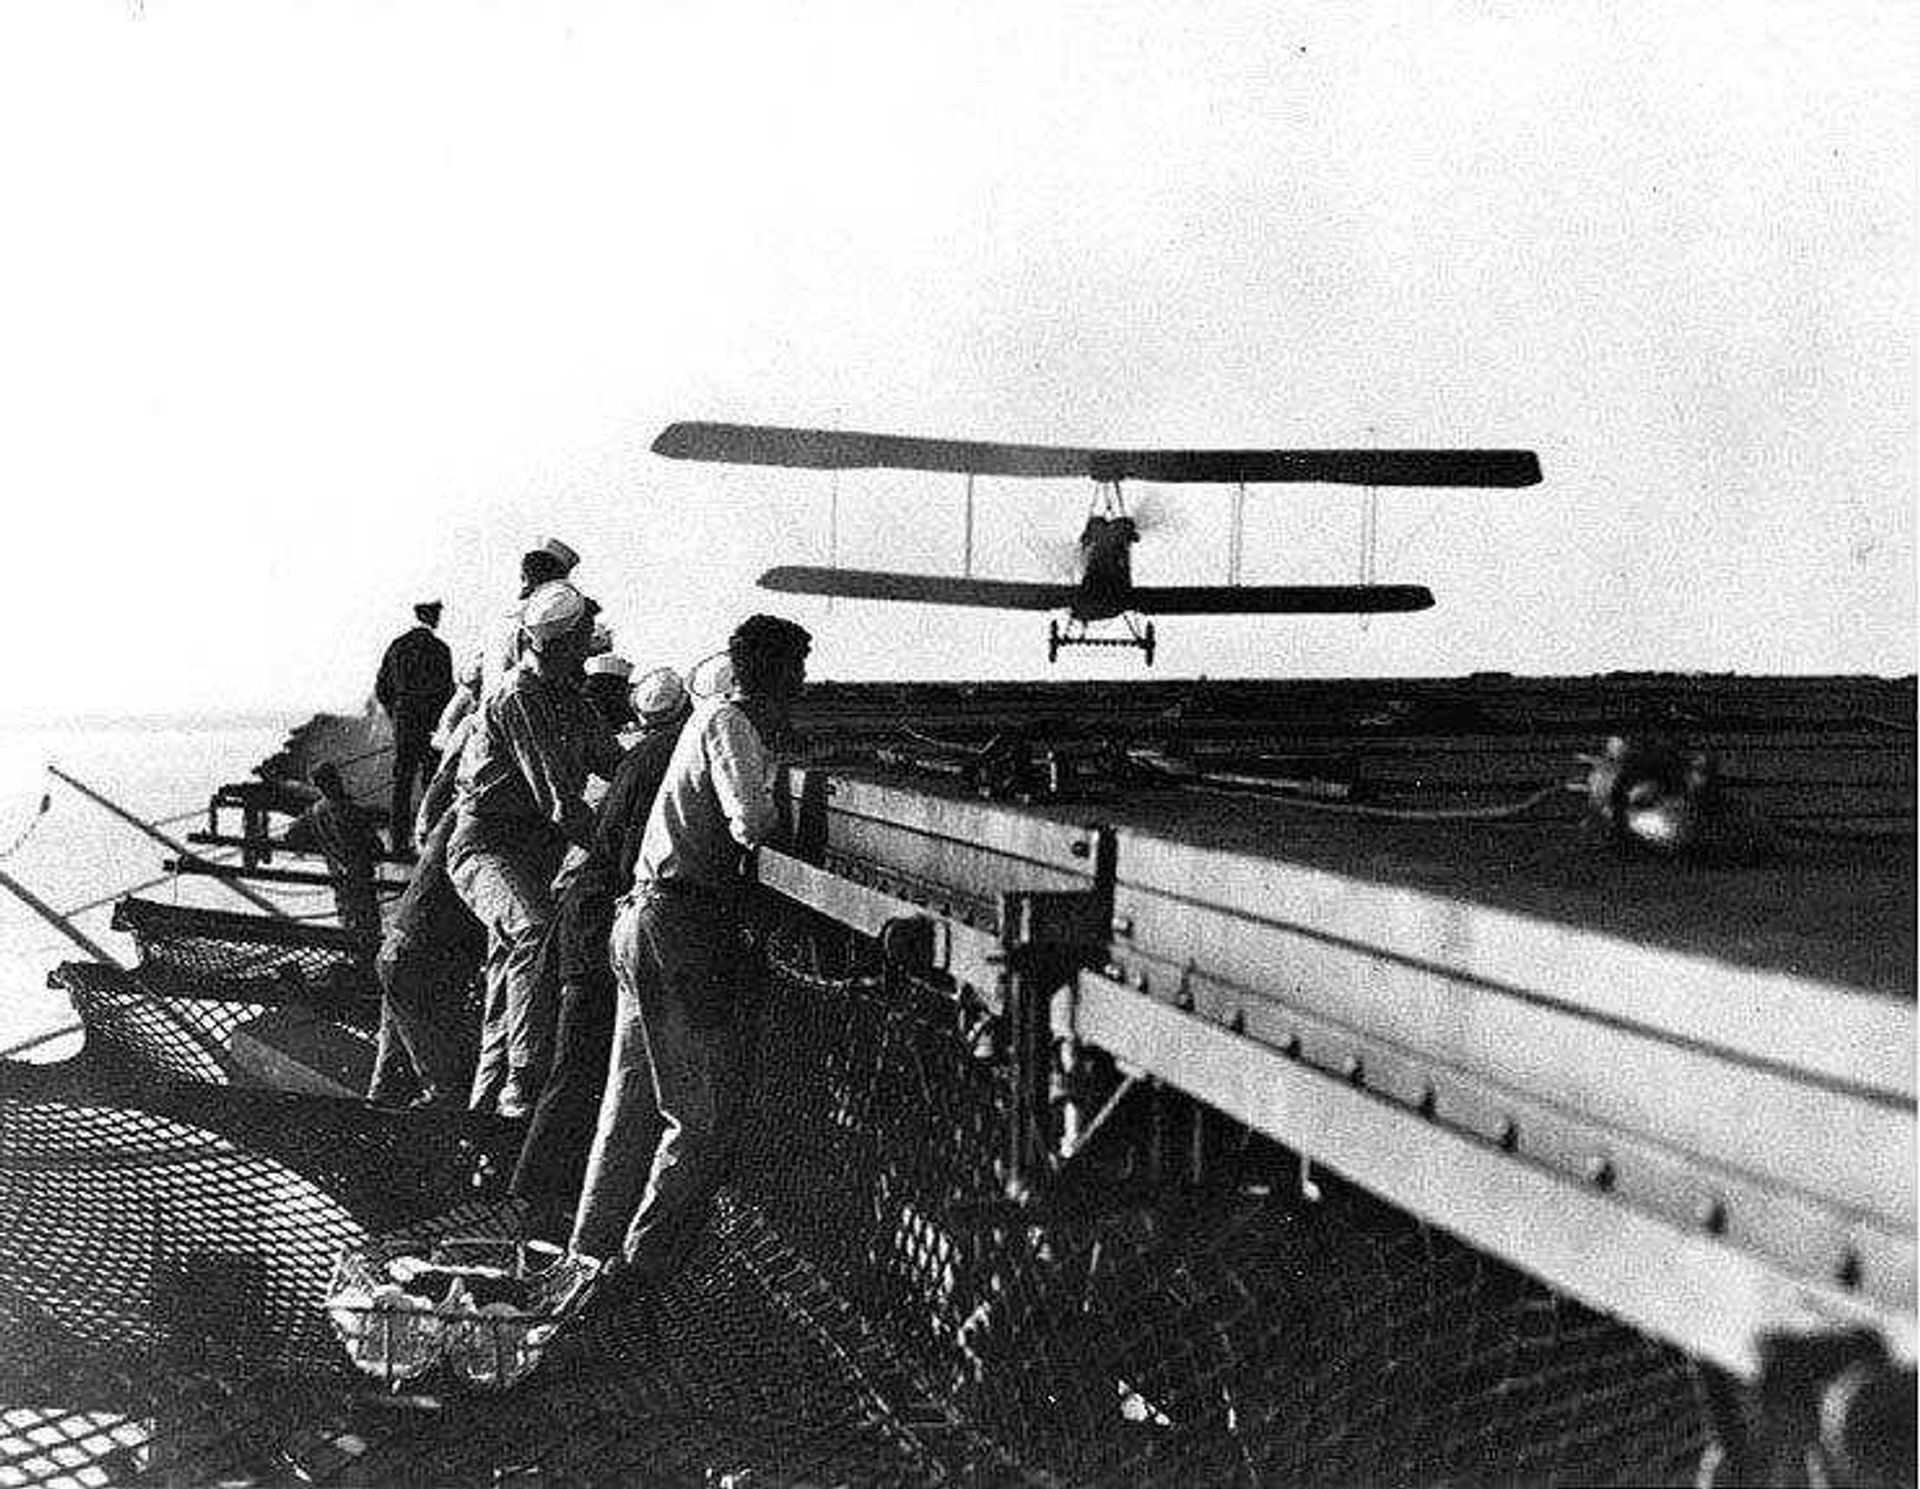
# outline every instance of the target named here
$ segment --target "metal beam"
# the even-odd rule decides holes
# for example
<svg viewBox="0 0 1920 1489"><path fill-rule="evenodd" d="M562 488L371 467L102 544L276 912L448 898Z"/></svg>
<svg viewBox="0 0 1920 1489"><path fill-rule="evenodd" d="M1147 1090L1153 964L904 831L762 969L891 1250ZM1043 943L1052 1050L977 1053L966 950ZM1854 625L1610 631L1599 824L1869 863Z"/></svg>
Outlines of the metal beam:
<svg viewBox="0 0 1920 1489"><path fill-rule="evenodd" d="M1345 1083L1101 976L1088 974L1076 989L1073 1017L1076 1036L1345 1175L1369 1190L1636 1327L1746 1376L1755 1372L1761 1335L1779 1329L1868 1327L1880 1330L1897 1353L1913 1358L1916 1331L1911 1313L1887 1309L1836 1286L1821 1286L1783 1273L1703 1230L1691 1232L1634 1212L1591 1185L1583 1188L1436 1125L1410 1120L1408 1114Z"/></svg>
<svg viewBox="0 0 1920 1489"><path fill-rule="evenodd" d="M1174 966L1192 961L1244 986L1308 979L1311 968L1290 974L1275 953L1281 945L1358 948L1384 964L1431 969L1450 978L1519 991L1541 1003L1769 1064L1789 1063L1807 1075L1913 1102L1917 1093L1913 1003L1781 973L1733 964L1441 894L1292 862L1185 843L1159 833L1117 828L1116 917L1132 926L1134 943Z"/></svg>
<svg viewBox="0 0 1920 1489"><path fill-rule="evenodd" d="M915 903L854 882L779 851L763 847L756 858L760 884L867 936L877 938L887 923L918 918L931 924L934 931L931 970L948 976L997 1012L1000 971L998 938L990 932L973 928Z"/></svg>
<svg viewBox="0 0 1920 1489"><path fill-rule="evenodd" d="M258 868L238 869L200 858L183 849L181 858L163 860L162 867L169 873L210 876L226 881L246 880L265 883L327 887L335 883L331 875L304 871ZM407 881L377 878L375 882L377 890L390 893L404 890ZM265 905L270 903L245 891L239 883L229 883L230 887L255 903ZM288 912L277 906L271 906L277 916L290 919Z"/></svg>
<svg viewBox="0 0 1920 1489"><path fill-rule="evenodd" d="M275 853L299 857L323 857L319 850L289 847L284 840L264 837L259 838L205 831L187 833L187 842L195 846L207 846L237 849L270 855ZM376 862L406 865L416 861L412 856L382 850L375 855Z"/></svg>
<svg viewBox="0 0 1920 1489"><path fill-rule="evenodd" d="M100 946L76 927L64 916L7 873L0 871L0 888L4 888L95 960L114 967L121 966L119 959Z"/></svg>

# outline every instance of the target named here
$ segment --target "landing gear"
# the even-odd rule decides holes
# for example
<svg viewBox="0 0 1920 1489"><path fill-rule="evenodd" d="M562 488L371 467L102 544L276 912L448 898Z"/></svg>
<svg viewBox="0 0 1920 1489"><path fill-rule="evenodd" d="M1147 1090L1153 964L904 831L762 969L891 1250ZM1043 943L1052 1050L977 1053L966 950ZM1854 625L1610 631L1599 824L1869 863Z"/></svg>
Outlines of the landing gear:
<svg viewBox="0 0 1920 1489"><path fill-rule="evenodd" d="M1049 663L1056 662L1060 651L1071 646L1134 648L1141 651L1146 665L1153 665L1156 647L1155 629L1151 621L1143 622L1130 613L1122 612L1118 617L1127 628L1124 636L1090 635L1088 622L1070 617L1063 626L1058 622L1049 620L1047 636Z"/></svg>

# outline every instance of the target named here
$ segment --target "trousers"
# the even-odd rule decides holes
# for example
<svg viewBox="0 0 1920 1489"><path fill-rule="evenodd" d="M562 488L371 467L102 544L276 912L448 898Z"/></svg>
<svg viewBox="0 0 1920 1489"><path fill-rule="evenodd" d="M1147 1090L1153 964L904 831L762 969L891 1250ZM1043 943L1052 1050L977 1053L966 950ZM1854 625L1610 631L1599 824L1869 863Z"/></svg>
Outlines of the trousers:
<svg viewBox="0 0 1920 1489"><path fill-rule="evenodd" d="M638 1279L655 1279L671 1273L696 1237L728 1165L744 1070L744 1049L738 1018L748 969L736 914L721 898L639 885L616 915L610 946L617 987L611 1058L572 1238L573 1249L605 1261L620 1256Z"/></svg>
<svg viewBox="0 0 1920 1489"><path fill-rule="evenodd" d="M412 838L414 788L417 781L423 792L438 770L440 755L432 744L433 720L424 721L403 715L392 720L394 730L389 828L389 841L395 853L408 849Z"/></svg>
<svg viewBox="0 0 1920 1489"><path fill-rule="evenodd" d="M485 989L478 1057L469 1103L474 1110L491 1109L511 1073L525 1084L536 1085L544 1072L552 1026L553 1008L541 1008L536 963L553 908L548 887L554 868L543 853L517 854L490 848L462 848L457 841L447 867L456 891L486 930Z"/></svg>
<svg viewBox="0 0 1920 1489"><path fill-rule="evenodd" d="M551 1066L534 1108L511 1181L510 1194L529 1203L538 1238L565 1244L575 1215L610 1067L616 1002L616 982L610 970L598 975L570 978L562 983ZM635 1144L651 1152L658 1131L634 1134Z"/></svg>
<svg viewBox="0 0 1920 1489"><path fill-rule="evenodd" d="M376 962L383 998L373 1089L369 1093L373 1099L401 1100L409 1084L438 1095L458 1090L469 1081L472 1056L464 1041L466 993L475 969L474 957L458 949L421 947L389 935Z"/></svg>

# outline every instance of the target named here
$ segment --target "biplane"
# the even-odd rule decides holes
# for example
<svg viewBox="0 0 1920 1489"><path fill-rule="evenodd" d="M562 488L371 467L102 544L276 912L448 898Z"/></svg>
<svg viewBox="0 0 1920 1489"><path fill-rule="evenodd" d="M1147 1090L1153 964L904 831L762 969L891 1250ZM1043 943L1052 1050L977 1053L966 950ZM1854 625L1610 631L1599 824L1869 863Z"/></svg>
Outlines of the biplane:
<svg viewBox="0 0 1920 1489"><path fill-rule="evenodd" d="M1542 478L1536 454L1521 450L1418 449L1246 450L1114 450L979 442L824 430L687 422L666 427L651 447L662 456L693 461L825 470L891 469L961 474L966 482L962 573L949 575L806 566L776 566L759 576L760 587L783 592L852 599L1065 612L1047 626L1049 661L1070 645L1137 647L1151 666L1157 641L1152 617L1173 615L1370 614L1424 610L1435 602L1427 587L1407 584L1251 585L1238 583L1246 486L1259 483L1326 483L1372 487L1520 487ZM1072 583L977 577L972 572L975 480L982 477L1091 480L1094 489L1079 539ZM1141 524L1129 513L1122 483L1129 482L1231 485L1235 490L1228 584L1146 587L1132 582L1132 548L1142 535ZM1093 634L1091 627L1117 619L1125 634Z"/></svg>

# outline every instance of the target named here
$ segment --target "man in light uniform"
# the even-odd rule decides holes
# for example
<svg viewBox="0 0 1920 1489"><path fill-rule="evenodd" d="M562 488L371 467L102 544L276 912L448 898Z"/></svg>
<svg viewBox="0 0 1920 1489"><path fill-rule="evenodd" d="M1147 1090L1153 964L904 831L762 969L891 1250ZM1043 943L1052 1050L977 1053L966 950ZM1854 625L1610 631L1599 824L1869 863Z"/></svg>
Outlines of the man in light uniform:
<svg viewBox="0 0 1920 1489"><path fill-rule="evenodd" d="M580 560L576 551L557 538L546 538L540 546L523 554L520 563L521 584L518 599L503 615L497 632L483 651L482 695L491 692L520 658L523 644L521 622L523 606L533 593L548 583L569 579Z"/></svg>
<svg viewBox="0 0 1920 1489"><path fill-rule="evenodd" d="M809 633L789 621L757 614L738 627L728 644L735 686L730 696L701 703L682 729L642 835L631 891L621 904L609 942L618 989L611 1064L570 1249L590 1265L619 1260L634 1281L654 1281L673 1270L699 1229L724 1169L745 1056L737 1016L749 963L741 934L744 855L767 839L778 821L766 738L782 728L804 682Z"/></svg>
<svg viewBox="0 0 1920 1489"><path fill-rule="evenodd" d="M588 772L610 779L621 752L611 732L586 704L579 691L591 624L586 600L569 584L557 580L538 589L524 602L522 622L530 651L482 701L461 757L456 786L456 821L448 845L448 872L458 893L488 931L487 988L479 1057L470 1103L476 1109L523 1117L533 1101L545 1061L553 1011L536 1008L535 961L552 909L551 882L568 843L588 847L594 816L582 796Z"/></svg>

